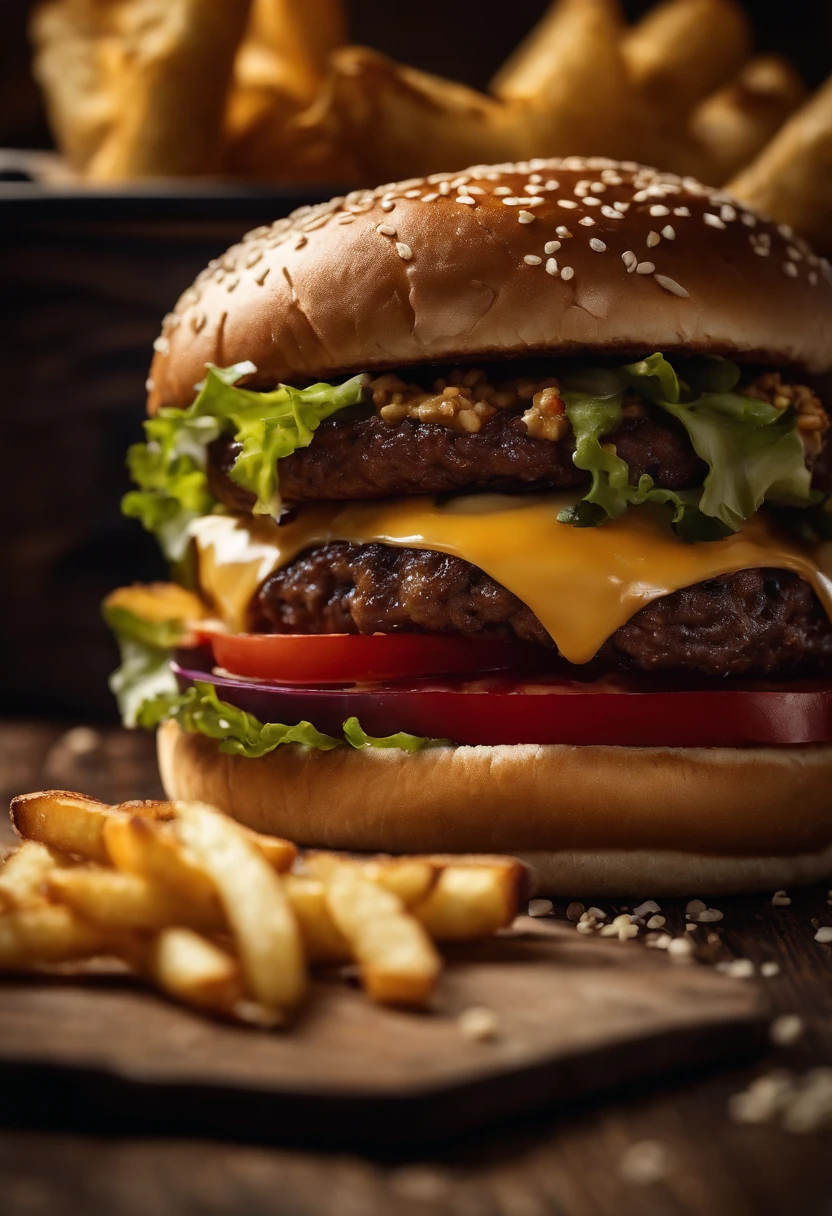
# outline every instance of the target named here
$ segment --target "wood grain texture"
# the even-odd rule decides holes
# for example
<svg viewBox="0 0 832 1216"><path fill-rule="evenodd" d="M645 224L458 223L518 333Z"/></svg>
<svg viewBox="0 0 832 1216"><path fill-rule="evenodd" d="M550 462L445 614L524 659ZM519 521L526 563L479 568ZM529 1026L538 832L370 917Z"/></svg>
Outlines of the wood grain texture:
<svg viewBox="0 0 832 1216"><path fill-rule="evenodd" d="M389 1212L446 1216L675 1216L828 1216L832 1202L832 1138L829 1133L794 1137L775 1127L737 1126L726 1117L727 1099L757 1074L777 1065L803 1070L832 1060L832 952L814 941L811 917L832 924L823 888L794 893L791 907L773 908L766 897L716 900L726 917L719 927L724 955L779 962L782 972L773 979L755 982L772 1014L800 1012L807 1032L792 1049L772 1051L756 1063L719 1072L700 1068L662 1083L632 1085L601 1101L507 1121L491 1131L446 1139L439 1147L364 1150L361 1154L201 1140L169 1135L163 1138L122 1134L111 1127L107 1136L83 1134L65 1126L6 1129L0 1135L0 1189L8 1216L110 1216L114 1213L201 1216L243 1211L248 1216L380 1216ZM89 790L109 800L157 792L151 741L142 736L104 730L97 749L77 756L61 728L47 724L6 723L0 729L0 785L3 795L53 785ZM619 1165L627 1149L644 1139L659 1140L669 1153L666 1177L641 1187L621 1177ZM684 908L667 901L669 927L679 932ZM642 949L627 942L621 951Z"/></svg>

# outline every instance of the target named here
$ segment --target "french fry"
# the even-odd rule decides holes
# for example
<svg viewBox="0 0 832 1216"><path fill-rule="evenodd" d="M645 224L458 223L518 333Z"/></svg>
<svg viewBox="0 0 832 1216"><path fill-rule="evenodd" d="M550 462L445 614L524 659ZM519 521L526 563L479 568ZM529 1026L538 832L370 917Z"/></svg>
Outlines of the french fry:
<svg viewBox="0 0 832 1216"><path fill-rule="evenodd" d="M177 927L164 929L155 939L141 958L138 969L160 989L184 1004L231 1016L241 1007L244 999L240 965L229 953L190 929Z"/></svg>
<svg viewBox="0 0 832 1216"><path fill-rule="evenodd" d="M517 110L534 142L533 155L597 154L615 156L635 155L642 145L648 117L627 70L621 49L624 20L618 0L554 0L536 27L495 76L490 87L493 94L505 102L523 107Z"/></svg>
<svg viewBox="0 0 832 1216"><path fill-rule="evenodd" d="M0 970L25 970L39 965L65 962L114 952L120 943L113 933L89 924L66 906L46 904L42 906L12 911L0 916Z"/></svg>
<svg viewBox="0 0 832 1216"><path fill-rule="evenodd" d="M371 998L381 1003L410 1006L423 1006L432 994L441 970L441 960L424 929L405 909L398 897L367 878L359 866L341 863L335 865L326 880L327 901L335 923L349 943L361 970L362 983Z"/></svg>
<svg viewBox="0 0 832 1216"><path fill-rule="evenodd" d="M300 1003L306 993L307 975L300 931L280 878L236 823L212 808L196 803L177 803L176 833L200 868L215 886L239 954L247 987L252 996L268 1009L290 1010Z"/></svg>
<svg viewBox="0 0 832 1216"><path fill-rule="evenodd" d="M106 863L109 859L104 843L104 825L115 815L111 807L85 795L63 791L43 791L18 796L11 801L10 812L13 826L21 836L65 853L74 854L95 862Z"/></svg>
<svg viewBox="0 0 832 1216"><path fill-rule="evenodd" d="M100 26L101 5L94 0L49 0L34 7L30 28L34 49L33 70L45 96L50 124L58 145L73 168L82 172L103 143L115 123L118 101L112 82L121 62L118 49L111 39L103 38Z"/></svg>
<svg viewBox="0 0 832 1216"><path fill-rule="evenodd" d="M38 842L27 840L5 859L0 868L0 911L15 908L19 909L41 905L46 902L43 889L45 881L57 866L68 863L68 858Z"/></svg>
<svg viewBox="0 0 832 1216"><path fill-rule="evenodd" d="M511 923L517 914L519 901L519 885L524 873L521 865L451 865L442 869L435 884L423 901L410 909L434 940L462 940L489 936Z"/></svg>
<svg viewBox="0 0 832 1216"><path fill-rule="evenodd" d="M129 818L114 817L107 822L104 833L108 857L118 870L142 877L166 889L183 901L201 910L207 918L218 908L216 889L212 881L195 861L189 857L170 829L134 815Z"/></svg>
<svg viewBox="0 0 832 1216"><path fill-rule="evenodd" d="M797 230L823 253L832 253L832 76L783 127L752 164L729 182L727 189L742 202Z"/></svg>
<svg viewBox="0 0 832 1216"><path fill-rule="evenodd" d="M223 932L226 925L217 902L207 903L182 899L168 888L139 875L107 869L90 869L78 867L71 869L56 869L46 876L45 885L50 898L69 907L90 922L105 928L146 931L158 931L172 925L210 932Z"/></svg>
<svg viewBox="0 0 832 1216"><path fill-rule="evenodd" d="M327 903L325 886L318 878L290 874L285 877L286 893L299 926L306 956L311 964L328 965L347 963L351 958L349 944L334 922Z"/></svg>
<svg viewBox="0 0 832 1216"><path fill-rule="evenodd" d="M632 79L661 126L681 128L695 105L735 76L750 54L751 30L748 18L736 0L665 0L648 11L623 40L622 51Z"/></svg>
<svg viewBox="0 0 832 1216"><path fill-rule="evenodd" d="M777 55L762 55L749 60L736 79L700 104L691 118L690 133L702 148L709 161L707 181L720 185L754 159L788 118L805 100L806 90L797 72L787 60Z"/></svg>
<svg viewBox="0 0 832 1216"><path fill-rule="evenodd" d="M530 150L532 137L513 109L464 85L400 65L376 52L364 47L344 47L334 53L330 61L331 73L324 92L313 106L289 124L289 134L295 133L299 141L316 140L331 147L346 147L363 177L369 180L392 180L426 172L458 169L460 165L513 159Z"/></svg>
<svg viewBox="0 0 832 1216"><path fill-rule="evenodd" d="M365 876L396 895L409 910L426 899L437 878L438 869L427 860L407 857L397 858L390 857L368 861L362 867Z"/></svg>

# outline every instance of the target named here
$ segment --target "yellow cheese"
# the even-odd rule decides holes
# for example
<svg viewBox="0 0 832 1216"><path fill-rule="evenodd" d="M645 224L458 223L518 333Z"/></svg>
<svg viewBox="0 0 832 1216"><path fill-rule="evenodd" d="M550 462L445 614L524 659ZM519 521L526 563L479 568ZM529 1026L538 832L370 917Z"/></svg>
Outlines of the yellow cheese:
<svg viewBox="0 0 832 1216"><path fill-rule="evenodd" d="M293 521L280 527L271 520L217 515L196 521L192 529L198 552L200 585L231 630L245 630L250 602L264 579L310 547L335 540L413 547L450 553L484 570L532 609L568 661L587 663L609 636L643 606L659 597L707 579L756 566L792 570L812 585L832 620L832 545L806 546L780 530L765 512L758 512L740 532L722 541L690 545L673 536L664 508L647 506L632 509L619 519L595 528L577 529L557 521L557 514L571 498L552 494L522 498L491 495L463 497L440 505L433 498L413 497L374 502L317 505L300 510Z"/></svg>

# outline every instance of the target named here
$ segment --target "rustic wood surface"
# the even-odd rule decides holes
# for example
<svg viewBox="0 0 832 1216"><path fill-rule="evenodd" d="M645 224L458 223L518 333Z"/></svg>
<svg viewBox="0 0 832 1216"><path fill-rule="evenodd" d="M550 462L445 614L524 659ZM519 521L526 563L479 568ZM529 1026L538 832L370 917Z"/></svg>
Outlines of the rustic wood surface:
<svg viewBox="0 0 832 1216"><path fill-rule="evenodd" d="M807 1029L790 1049L771 1049L750 1064L733 1063L720 1070L698 1066L658 1083L625 1086L606 1098L503 1122L490 1130L461 1137L443 1136L436 1146L314 1151L299 1137L279 1136L267 1125L239 1135L236 1142L187 1138L188 1127L167 1129L164 1137L106 1126L81 1131L86 1112L36 1103L39 1126L24 1114L0 1133L0 1210L12 1216L109 1216L113 1213L198 1216L223 1213L354 1216L435 1212L452 1216L643 1216L754 1216L760 1214L827 1216L832 1212L832 1135L827 1131L798 1136L774 1126L739 1126L727 1117L727 1099L760 1073L782 1065L798 1072L832 1061L832 951L814 940L813 920L832 923L824 889L793 893L792 906L773 908L767 897L714 900L726 915L719 927L722 955L779 962L779 976L749 982L771 1013L800 1013ZM4 801L16 791L53 786L84 790L112 801L158 794L151 740L113 730L69 733L59 724L0 723L0 788ZM637 1144L657 1140L663 1149L663 1167L654 1181L636 1182L626 1167ZM683 909L669 902L664 909L678 932ZM638 953L639 944L612 944L610 949Z"/></svg>

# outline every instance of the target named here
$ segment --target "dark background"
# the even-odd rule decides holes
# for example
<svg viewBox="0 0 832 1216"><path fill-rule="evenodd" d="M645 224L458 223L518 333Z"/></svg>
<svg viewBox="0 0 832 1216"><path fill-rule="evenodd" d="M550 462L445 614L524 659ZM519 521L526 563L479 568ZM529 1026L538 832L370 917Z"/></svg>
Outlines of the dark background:
<svg viewBox="0 0 832 1216"><path fill-rule="evenodd" d="M273 220L313 194L237 189L235 196L196 185L153 198L143 194L39 198L36 191L0 181L0 469L0 636L5 644L0 669L0 713L112 719L115 711L105 678L116 662L116 650L101 621L97 605L110 588L126 582L166 577L153 541L134 522L121 519L118 503L127 486L123 457L128 444L140 438L146 370L161 317L204 264L253 226ZM491 0L424 0L406 7L393 0L351 0L352 40L381 49L398 60L482 87L546 7L544 0L518 0L498 5ZM29 0L0 0L0 147L49 147L40 99L29 70L26 28ZM817 85L832 66L832 0L793 0L789 3L748 3L760 49L782 51L799 67L809 85ZM626 12L633 19L650 6L645 0L629 0Z"/></svg>

